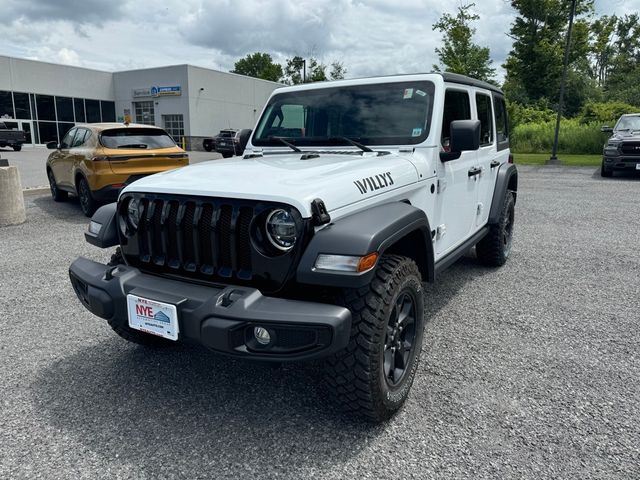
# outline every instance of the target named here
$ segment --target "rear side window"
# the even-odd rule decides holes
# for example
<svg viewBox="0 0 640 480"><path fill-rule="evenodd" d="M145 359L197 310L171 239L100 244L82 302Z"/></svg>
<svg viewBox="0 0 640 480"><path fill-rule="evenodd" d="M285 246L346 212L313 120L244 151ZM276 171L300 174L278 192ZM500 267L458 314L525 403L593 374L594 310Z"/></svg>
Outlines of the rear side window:
<svg viewBox="0 0 640 480"><path fill-rule="evenodd" d="M85 129L78 129L74 138L73 142L71 146L72 148L82 146L86 141L90 137L91 133L89 130Z"/></svg>
<svg viewBox="0 0 640 480"><path fill-rule="evenodd" d="M471 111L469 94L465 91L451 90L447 90L445 96L442 131L442 145L446 152L450 147L450 126L452 121L459 120L466 120L471 119Z"/></svg>
<svg viewBox="0 0 640 480"><path fill-rule="evenodd" d="M65 135L60 145L61 149L66 149L71 148L75 134L76 134L77 129L73 128Z"/></svg>
<svg viewBox="0 0 640 480"><path fill-rule="evenodd" d="M478 114L478 118L481 123L481 134L480 145L483 146L491 145L493 142L493 115L491 105L491 97L484 94L476 93L476 101Z"/></svg>
<svg viewBox="0 0 640 480"><path fill-rule="evenodd" d="M137 128L123 128L104 131L101 135L100 140L103 146L107 148L118 149L147 149L170 148L176 146L174 140L163 130L159 129Z"/></svg>

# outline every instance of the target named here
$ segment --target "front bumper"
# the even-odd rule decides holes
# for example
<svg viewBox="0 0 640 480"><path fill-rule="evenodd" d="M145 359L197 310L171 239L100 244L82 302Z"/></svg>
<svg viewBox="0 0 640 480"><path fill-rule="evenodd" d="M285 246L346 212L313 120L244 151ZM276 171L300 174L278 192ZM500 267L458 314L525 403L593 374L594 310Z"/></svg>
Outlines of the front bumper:
<svg viewBox="0 0 640 480"><path fill-rule="evenodd" d="M604 165L609 169L616 170L637 170L637 165L640 164L640 156L619 154L614 155L605 153L603 157L604 161Z"/></svg>
<svg viewBox="0 0 640 480"><path fill-rule="evenodd" d="M206 286L146 274L135 268L122 265L111 267L80 257L72 263L69 270L70 278L75 291L82 304L94 314L122 326L128 326L127 295L131 294L157 301L176 305L180 334L178 340L202 345L215 351L240 357L279 361L297 361L321 358L345 348L350 336L351 314L348 309L334 305L277 298L263 296L257 289L224 285ZM252 335L255 326L260 326L269 330L273 339L269 346L261 346L255 342Z"/></svg>

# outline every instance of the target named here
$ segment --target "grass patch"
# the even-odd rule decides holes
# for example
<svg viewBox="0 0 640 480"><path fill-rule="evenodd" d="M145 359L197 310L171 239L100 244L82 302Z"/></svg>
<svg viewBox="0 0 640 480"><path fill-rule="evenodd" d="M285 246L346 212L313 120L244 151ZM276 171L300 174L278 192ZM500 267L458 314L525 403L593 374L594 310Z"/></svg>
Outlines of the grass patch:
<svg viewBox="0 0 640 480"><path fill-rule="evenodd" d="M559 153L557 156L562 165L573 166L587 166L591 167L600 166L602 161L602 155L582 154L584 155L572 154L563 154ZM533 165L544 165L550 156L550 153L514 153L514 160L516 164Z"/></svg>

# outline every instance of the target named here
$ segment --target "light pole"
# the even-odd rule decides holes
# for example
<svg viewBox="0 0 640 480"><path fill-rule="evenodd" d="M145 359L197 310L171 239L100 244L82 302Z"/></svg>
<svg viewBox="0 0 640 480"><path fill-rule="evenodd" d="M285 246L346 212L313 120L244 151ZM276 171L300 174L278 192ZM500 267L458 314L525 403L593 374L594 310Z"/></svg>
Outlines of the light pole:
<svg viewBox="0 0 640 480"><path fill-rule="evenodd" d="M572 0L565 49L563 71L561 81L556 124L555 131L554 141L551 155L545 164L552 165L559 165L560 161L557 157L557 153L559 133L561 117L563 105L565 86L567 74L571 37L574 16L575 14L576 0Z"/></svg>

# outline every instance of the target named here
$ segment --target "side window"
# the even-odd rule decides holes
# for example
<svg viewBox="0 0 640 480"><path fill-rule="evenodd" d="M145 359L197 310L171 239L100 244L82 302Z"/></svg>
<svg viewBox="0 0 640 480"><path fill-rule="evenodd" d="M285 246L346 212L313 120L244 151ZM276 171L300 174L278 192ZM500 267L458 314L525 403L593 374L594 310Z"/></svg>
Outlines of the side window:
<svg viewBox="0 0 640 480"><path fill-rule="evenodd" d="M450 147L450 126L452 121L459 120L466 120L471 119L470 99L468 92L457 90L447 90L445 94L441 143L445 151L449 151Z"/></svg>
<svg viewBox="0 0 640 480"><path fill-rule="evenodd" d="M78 147L82 145L87 137L88 130L79 128L76 134L72 144L71 147L72 148Z"/></svg>
<svg viewBox="0 0 640 480"><path fill-rule="evenodd" d="M507 115L505 102L503 98L498 96L494 96L494 101L496 124L496 131L498 144L509 141L509 137Z"/></svg>
<svg viewBox="0 0 640 480"><path fill-rule="evenodd" d="M70 148L73 142L73 140L77 130L76 128L72 128L64 137L60 145L61 149L66 149Z"/></svg>
<svg viewBox="0 0 640 480"><path fill-rule="evenodd" d="M491 105L491 97L484 94L476 93L476 99L478 118L481 123L481 130L480 145L483 146L491 145L493 142L493 115Z"/></svg>

